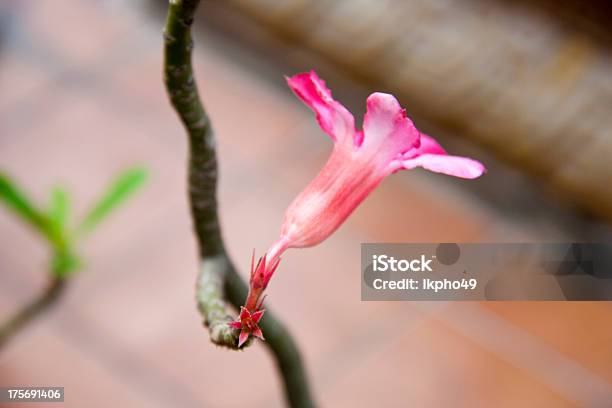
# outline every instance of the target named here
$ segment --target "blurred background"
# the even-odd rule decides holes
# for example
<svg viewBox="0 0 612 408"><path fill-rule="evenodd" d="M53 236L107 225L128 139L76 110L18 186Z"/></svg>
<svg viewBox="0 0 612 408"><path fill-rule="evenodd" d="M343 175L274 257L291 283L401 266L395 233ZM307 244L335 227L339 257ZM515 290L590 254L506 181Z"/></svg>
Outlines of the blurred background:
<svg viewBox="0 0 612 408"><path fill-rule="evenodd" d="M421 130L437 137L451 153L479 158L490 171L477 181L464 181L417 170L390 176L331 239L317 248L289 252L268 291L268 302L290 327L301 348L317 399L324 407L415 406L609 406L612 399L612 305L608 302L360 302L360 242L527 242L608 241L612 235L612 111L611 6L605 1L418 0L288 0L204 0L196 24L195 68L202 96L217 132L220 167L219 202L228 249L245 276L253 247L260 252L276 238L284 209L326 160L332 146L309 112L286 87L283 76L314 68L361 123L367 94L379 90L395 94ZM88 262L57 306L19 334L0 353L0 386L65 386L66 406L282 407L280 381L262 343L240 353L215 348L202 328L194 297L197 257L186 195L186 136L167 100L162 81L162 28L166 4L160 0L22 1L0 3L0 167L41 203L51 187L60 182L71 188L79 214L116 172L137 163L149 167L151 177L145 189L82 246ZM47 275L47 249L37 236L2 208L0 212L0 320L6 318L43 289Z"/></svg>

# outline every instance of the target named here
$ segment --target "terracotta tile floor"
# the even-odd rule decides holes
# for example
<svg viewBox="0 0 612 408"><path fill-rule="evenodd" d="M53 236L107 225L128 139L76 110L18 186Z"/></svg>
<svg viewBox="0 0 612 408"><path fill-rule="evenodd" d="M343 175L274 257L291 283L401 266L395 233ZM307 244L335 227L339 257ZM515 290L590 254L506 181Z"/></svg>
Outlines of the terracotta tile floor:
<svg viewBox="0 0 612 408"><path fill-rule="evenodd" d="M0 169L14 175L41 203L55 182L67 183L73 193L76 213L81 215L113 173L131 164L145 164L152 174L146 189L82 245L89 265L75 280L60 305L16 337L0 354L0 385L64 385L67 406L282 407L278 378L262 344L238 354L210 345L194 304L196 253L187 206L185 179L186 139L167 102L161 82L161 24L139 8L116 2L29 0L2 6L12 12L0 59ZM326 407L415 406L610 406L612 399L612 336L609 303L367 303L359 301L359 243L369 241L478 241L510 236L537 237L528 226L515 226L442 177L415 172L390 177L325 246L289 253L269 290L269 303L286 322L300 342L318 400ZM285 89L280 71L275 84L263 79L240 62L232 45L215 36L207 36L196 44L197 77L219 136L222 218L231 254L244 272L253 247L261 251L275 238L284 208L324 161L330 145L303 106ZM37 238L2 209L0 213L0 319L38 292L44 283L45 249Z"/></svg>

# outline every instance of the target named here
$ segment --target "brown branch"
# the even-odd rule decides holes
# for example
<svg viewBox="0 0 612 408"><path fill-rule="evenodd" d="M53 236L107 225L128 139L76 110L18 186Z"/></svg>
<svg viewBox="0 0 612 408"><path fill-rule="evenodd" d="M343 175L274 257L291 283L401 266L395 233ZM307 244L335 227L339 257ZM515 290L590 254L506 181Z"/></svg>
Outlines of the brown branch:
<svg viewBox="0 0 612 408"><path fill-rule="evenodd" d="M60 277L51 277L47 287L42 294L20 310L4 324L0 328L0 349L15 335L26 325L54 304L59 298L67 286L67 280Z"/></svg>

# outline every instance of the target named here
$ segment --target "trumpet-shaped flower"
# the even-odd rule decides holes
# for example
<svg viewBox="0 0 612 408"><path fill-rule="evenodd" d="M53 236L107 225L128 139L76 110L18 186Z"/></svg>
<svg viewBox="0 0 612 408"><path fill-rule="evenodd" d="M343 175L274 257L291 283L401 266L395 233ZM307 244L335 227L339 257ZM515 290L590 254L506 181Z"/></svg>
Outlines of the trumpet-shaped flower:
<svg viewBox="0 0 612 408"><path fill-rule="evenodd" d="M420 132L406 114L394 96L383 93L373 93L367 98L365 115L362 130L356 130L352 114L341 104L332 98L331 92L315 72L311 71L286 78L290 88L315 113L316 119L322 129L334 142L333 152L322 170L294 200L286 211L279 238L264 256L252 273L249 293L245 308L256 313L261 305L259 299L277 266L281 255L287 248L303 248L319 244L333 233L385 177L400 170L420 167L435 172L467 179L477 178L486 170L481 163L469 158L448 155L434 139Z"/></svg>

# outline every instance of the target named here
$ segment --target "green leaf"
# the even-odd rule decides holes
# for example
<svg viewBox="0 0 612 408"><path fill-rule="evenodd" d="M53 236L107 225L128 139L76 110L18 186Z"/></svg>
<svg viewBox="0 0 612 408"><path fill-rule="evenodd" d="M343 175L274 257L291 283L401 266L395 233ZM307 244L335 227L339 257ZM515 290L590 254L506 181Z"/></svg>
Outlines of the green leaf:
<svg viewBox="0 0 612 408"><path fill-rule="evenodd" d="M20 191L15 182L10 179L8 175L0 173L0 201L2 201L12 210L25 221L31 225L36 229L46 235L48 234L48 223L45 215L38 211L33 203L31 203L24 193Z"/></svg>
<svg viewBox="0 0 612 408"><path fill-rule="evenodd" d="M137 189L143 185L147 177L147 173L145 169L139 168L134 168L123 172L111 183L104 194L92 208L81 222L77 228L77 235L84 235L90 232L115 209L119 204L123 202L134 193Z"/></svg>
<svg viewBox="0 0 612 408"><path fill-rule="evenodd" d="M50 220L60 231L64 230L67 223L70 208L69 203L69 197L67 191L61 187L56 187L52 190L51 195L50 204L48 212L48 216Z"/></svg>

